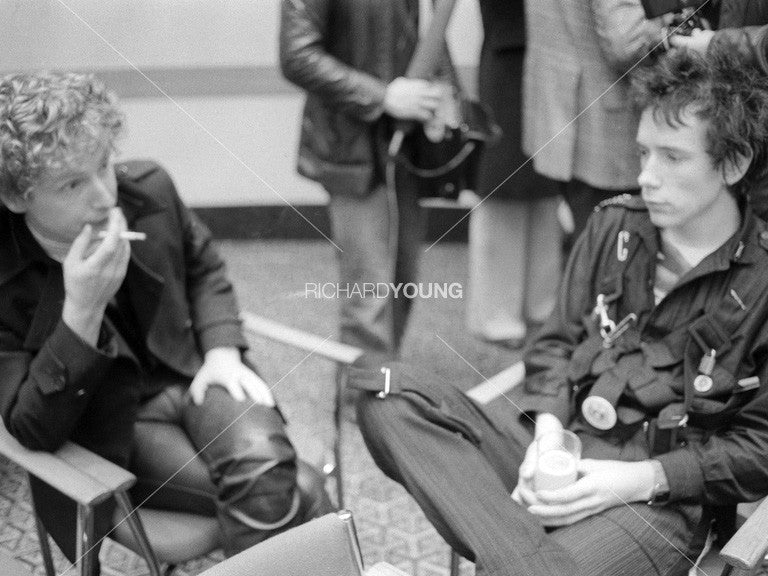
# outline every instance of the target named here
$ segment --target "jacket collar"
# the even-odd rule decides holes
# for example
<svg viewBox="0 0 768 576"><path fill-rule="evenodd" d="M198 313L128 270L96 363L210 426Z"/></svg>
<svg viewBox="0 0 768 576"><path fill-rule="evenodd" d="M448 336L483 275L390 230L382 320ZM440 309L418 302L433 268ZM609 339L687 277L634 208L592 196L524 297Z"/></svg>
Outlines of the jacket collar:
<svg viewBox="0 0 768 576"><path fill-rule="evenodd" d="M760 247L760 235L765 226L754 214L748 201L739 201L739 209L741 216L741 223L736 232L722 245L714 252L707 257L686 276L685 281L711 272L726 270L735 264L748 265L755 264L765 250ZM648 213L644 209L643 217L635 220L635 233L643 240L650 254L655 254L660 248L659 230L651 223Z"/></svg>

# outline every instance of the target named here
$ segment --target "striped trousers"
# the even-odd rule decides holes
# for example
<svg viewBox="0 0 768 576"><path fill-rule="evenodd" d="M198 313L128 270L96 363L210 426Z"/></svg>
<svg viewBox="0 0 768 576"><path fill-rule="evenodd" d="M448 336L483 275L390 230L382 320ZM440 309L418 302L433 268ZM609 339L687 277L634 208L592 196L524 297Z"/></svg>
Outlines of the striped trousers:
<svg viewBox="0 0 768 576"><path fill-rule="evenodd" d="M701 550L708 528L700 505L692 503L653 507L640 503L615 507L566 527L546 531L537 518L509 498L517 482L518 468L533 436L518 420L520 415L510 403L508 415L487 412L456 388L418 376L401 378L393 392L383 400L370 393L362 394L358 406L358 421L366 443L376 463L386 475L401 484L412 495L435 528L454 550L475 563L477 576L619 576L686 575Z"/></svg>

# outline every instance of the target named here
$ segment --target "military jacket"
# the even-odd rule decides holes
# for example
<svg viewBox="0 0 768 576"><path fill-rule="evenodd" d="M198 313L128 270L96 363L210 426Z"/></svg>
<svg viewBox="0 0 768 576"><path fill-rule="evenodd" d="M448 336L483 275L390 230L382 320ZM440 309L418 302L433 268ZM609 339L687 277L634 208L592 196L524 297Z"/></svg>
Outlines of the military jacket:
<svg viewBox="0 0 768 576"><path fill-rule="evenodd" d="M657 305L653 292L660 238L640 197L621 196L598 207L570 256L555 311L525 355L527 377L519 406L526 411L552 412L587 439L601 437L596 451L586 456L638 460L651 456L650 450L639 441L649 421L661 420L674 408L682 409L685 416L677 421L686 432L667 452L653 456L662 462L670 484L672 499L691 498L718 505L755 500L765 495L768 488L768 241L767 225L743 206L741 227L731 238L682 277ZM584 422L579 403L597 389L612 400L619 416L618 426L606 431L590 429ZM602 294L609 317L616 323L634 313L627 330L608 347L603 346L596 309L597 296ZM700 392L692 386L706 355L714 355L715 362L707 368L712 386ZM622 428L622 420L638 424L628 449L618 430Z"/></svg>

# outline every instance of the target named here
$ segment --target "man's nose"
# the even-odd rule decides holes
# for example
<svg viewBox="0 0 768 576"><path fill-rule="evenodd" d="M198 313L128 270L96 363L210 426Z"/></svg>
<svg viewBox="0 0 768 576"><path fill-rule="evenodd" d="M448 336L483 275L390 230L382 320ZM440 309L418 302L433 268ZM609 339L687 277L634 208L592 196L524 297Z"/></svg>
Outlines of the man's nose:
<svg viewBox="0 0 768 576"><path fill-rule="evenodd" d="M659 186L659 179L655 167L655 163L652 157L648 157L641 164L641 170L638 176L638 184L641 188L654 187Z"/></svg>

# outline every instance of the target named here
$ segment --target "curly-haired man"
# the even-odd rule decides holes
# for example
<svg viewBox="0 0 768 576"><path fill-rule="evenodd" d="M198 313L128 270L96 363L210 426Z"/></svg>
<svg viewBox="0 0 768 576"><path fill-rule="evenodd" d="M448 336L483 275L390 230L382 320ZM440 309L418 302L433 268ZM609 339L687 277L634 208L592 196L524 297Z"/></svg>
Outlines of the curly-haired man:
<svg viewBox="0 0 768 576"><path fill-rule="evenodd" d="M390 393L383 399L367 393L359 403L359 424L377 465L405 486L452 548L473 561L482 576L536 575L684 575L700 552L714 511L763 497L768 491L768 280L768 226L751 212L749 194L766 170L768 83L763 75L725 61L677 51L634 78L634 88L641 115L637 137L641 164L639 197L618 197L598 207L571 254L555 312L525 355L526 380L509 395L506 418L483 409L452 386L434 385L429 374L415 374L404 365L390 364ZM583 452L575 482L550 490L535 487L536 454L533 439L567 427L580 438ZM361 369L352 380L366 390L381 388L382 374Z"/></svg>
<svg viewBox="0 0 768 576"><path fill-rule="evenodd" d="M23 444L31 449L56 450L69 438L134 471L139 479L136 502L218 516L226 553L234 553L325 510L328 504L319 475L297 459L267 385L243 359L244 343L234 293L207 229L182 203L166 171L149 161L114 164L115 144L124 122L113 96L91 75L42 73L12 75L0 80L0 409L5 426ZM73 558L74 504L37 479L32 482L38 512L66 554ZM96 514L96 537L108 531L112 506L106 503Z"/></svg>

